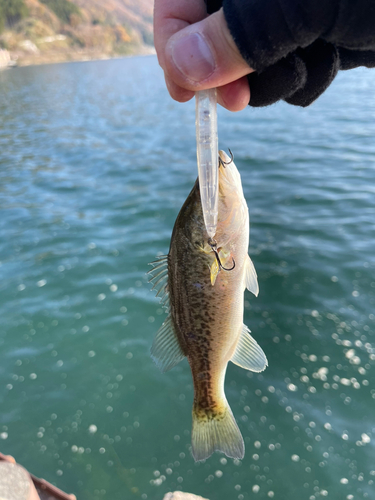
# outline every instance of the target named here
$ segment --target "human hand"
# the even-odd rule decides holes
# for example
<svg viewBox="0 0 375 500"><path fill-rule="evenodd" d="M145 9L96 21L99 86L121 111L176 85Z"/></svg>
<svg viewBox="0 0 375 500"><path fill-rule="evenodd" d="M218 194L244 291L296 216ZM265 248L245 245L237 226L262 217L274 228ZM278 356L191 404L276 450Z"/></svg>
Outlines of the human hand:
<svg viewBox="0 0 375 500"><path fill-rule="evenodd" d="M248 105L250 98L250 91L248 81L246 76L253 71L242 57L229 31L222 9L208 17L204 0L155 0L154 21L154 30L155 46L160 66L164 71L167 88L172 98L179 102L185 102L191 99L196 91L216 87L218 91L218 102L224 107L231 111L240 111Z"/></svg>

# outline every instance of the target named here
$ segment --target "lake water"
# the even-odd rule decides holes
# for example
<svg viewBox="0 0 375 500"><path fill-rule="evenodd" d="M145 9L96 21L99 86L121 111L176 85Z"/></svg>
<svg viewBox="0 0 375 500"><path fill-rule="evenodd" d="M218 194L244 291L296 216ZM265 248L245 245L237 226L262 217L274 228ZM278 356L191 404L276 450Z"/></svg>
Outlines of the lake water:
<svg viewBox="0 0 375 500"><path fill-rule="evenodd" d="M266 353L270 365L263 374L251 374L230 363L226 379L226 394L246 442L245 460L234 461L216 453L204 463L195 464L190 453L192 390L191 374L186 360L169 372L161 374L148 356L153 337L165 317L146 280L147 263L168 250L173 223L196 177L194 103L178 104L169 99L155 57L139 58L22 68L0 73L0 451L12 455L29 470L84 500L161 499L167 491L184 490L215 500L242 499L375 499L375 472L375 71L361 69L340 74L328 91L308 109L300 109L281 103L265 109L248 109L236 115L219 109L219 147L232 150L242 177L251 220L250 253L258 272L260 291L258 299L246 292L245 321Z"/></svg>

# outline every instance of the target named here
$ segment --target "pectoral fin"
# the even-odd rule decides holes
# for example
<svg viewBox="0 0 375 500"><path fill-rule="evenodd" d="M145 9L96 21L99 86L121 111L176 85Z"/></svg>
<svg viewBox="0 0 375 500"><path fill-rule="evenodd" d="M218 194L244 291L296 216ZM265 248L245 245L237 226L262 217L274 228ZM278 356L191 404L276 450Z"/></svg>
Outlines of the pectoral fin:
<svg viewBox="0 0 375 500"><path fill-rule="evenodd" d="M258 296L259 292L259 288L258 283L257 276L254 265L249 256L248 255L245 264L245 284L246 288L256 296Z"/></svg>
<svg viewBox="0 0 375 500"><path fill-rule="evenodd" d="M212 264L210 269L211 271L211 282L212 286L214 286L218 274L220 270L219 264L218 263L216 259L215 259Z"/></svg>
<svg viewBox="0 0 375 500"><path fill-rule="evenodd" d="M262 349L251 335L249 330L246 325L243 325L239 340L234 354L231 359L233 363L245 369L255 372L262 372L268 365L268 361Z"/></svg>
<svg viewBox="0 0 375 500"><path fill-rule="evenodd" d="M158 331L155 337L151 350L151 356L154 361L161 370L161 371L165 372L169 370L179 363L185 356L182 351L177 338L170 315L169 314L166 320Z"/></svg>

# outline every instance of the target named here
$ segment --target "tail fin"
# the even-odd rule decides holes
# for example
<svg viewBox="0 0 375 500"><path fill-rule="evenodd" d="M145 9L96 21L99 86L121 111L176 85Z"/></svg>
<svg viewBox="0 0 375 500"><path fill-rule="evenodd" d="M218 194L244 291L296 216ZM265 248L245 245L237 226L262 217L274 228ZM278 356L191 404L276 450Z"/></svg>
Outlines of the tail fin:
<svg viewBox="0 0 375 500"><path fill-rule="evenodd" d="M207 458L215 451L220 451L229 457L242 459L244 456L244 442L241 434L228 403L225 399L225 403L221 412L216 412L211 409L207 410L194 406L193 411L192 440L192 454L196 462Z"/></svg>

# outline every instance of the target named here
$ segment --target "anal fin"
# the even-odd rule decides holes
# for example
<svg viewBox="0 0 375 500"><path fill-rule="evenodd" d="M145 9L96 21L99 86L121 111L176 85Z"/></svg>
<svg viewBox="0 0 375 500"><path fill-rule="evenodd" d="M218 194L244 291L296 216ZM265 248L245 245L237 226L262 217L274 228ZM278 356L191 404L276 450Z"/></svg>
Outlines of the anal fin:
<svg viewBox="0 0 375 500"><path fill-rule="evenodd" d="M243 325L242 329L236 348L235 352L231 359L233 363L247 370L255 372L262 372L268 365L268 361L263 351L254 338L250 335L250 331L246 325Z"/></svg>
<svg viewBox="0 0 375 500"><path fill-rule="evenodd" d="M173 326L171 315L168 315L165 321L158 331L155 337L151 350L151 357L160 369L164 372L169 370L179 363L185 356L179 344L178 339Z"/></svg>

